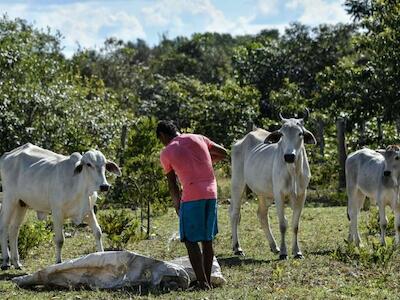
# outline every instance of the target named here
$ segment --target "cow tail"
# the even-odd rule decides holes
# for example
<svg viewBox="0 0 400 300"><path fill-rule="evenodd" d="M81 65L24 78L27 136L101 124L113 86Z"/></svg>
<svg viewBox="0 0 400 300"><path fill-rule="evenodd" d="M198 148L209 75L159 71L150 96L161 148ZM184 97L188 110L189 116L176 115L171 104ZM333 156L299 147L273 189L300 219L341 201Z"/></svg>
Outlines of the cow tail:
<svg viewBox="0 0 400 300"><path fill-rule="evenodd" d="M2 192L2 186L1 175L2 161L2 157L0 157L0 192ZM1 208L1 203L0 205L0 210Z"/></svg>
<svg viewBox="0 0 400 300"><path fill-rule="evenodd" d="M2 157L0 157L0 193L2 193L3 192L1 178L1 173L2 161ZM1 204L2 201L2 197L0 197L0 217L1 215L2 202Z"/></svg>
<svg viewBox="0 0 400 300"><path fill-rule="evenodd" d="M350 220L349 209L347 206L347 216L349 222Z"/></svg>

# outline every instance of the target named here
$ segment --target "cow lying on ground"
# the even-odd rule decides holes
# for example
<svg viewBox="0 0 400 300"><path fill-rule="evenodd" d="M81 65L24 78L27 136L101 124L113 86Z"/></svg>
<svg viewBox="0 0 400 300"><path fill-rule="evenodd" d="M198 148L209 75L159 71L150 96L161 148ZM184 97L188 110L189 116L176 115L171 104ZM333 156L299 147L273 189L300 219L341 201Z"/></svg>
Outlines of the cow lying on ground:
<svg viewBox="0 0 400 300"><path fill-rule="evenodd" d="M11 255L11 263L16 268L20 268L18 249L18 239L19 229L28 208L37 211L39 218L43 218L47 213L51 212L53 221L53 229L55 233L56 253L56 263L61 263L61 249L64 241L63 226L63 219L70 218L77 224L81 223L85 217L93 231L96 241L98 251L103 251L103 246L101 240L102 233L95 216L93 209L94 203L97 197L97 191L108 191L110 187L105 176L105 169L120 176L120 169L114 162L108 161L100 151L90 150L83 154L75 153L69 156L63 156L28 143L4 154L0 159L0 168L3 191L3 201L0 213L0 233L3 262L1 267L3 270L9 268L9 259L8 240L10 245Z"/></svg>
<svg viewBox="0 0 400 300"><path fill-rule="evenodd" d="M306 196L306 190L311 176L304 143L316 144L315 138L311 132L304 128L303 119L285 119L281 117L283 124L280 129L271 133L261 129L251 132L232 146L232 177L230 214L232 234L232 242L233 250L236 255L244 255L242 249L240 248L237 229L240 217L241 196L246 185L259 197L258 216L269 243L271 250L275 253L280 253L280 259L287 259L287 252L285 238L287 223L284 213L284 202L288 197L293 210L293 234L294 232L292 251L295 258L303 258L298 243L298 234L299 220ZM268 218L268 210L275 199L281 235L281 245L279 250L271 231Z"/></svg>
<svg viewBox="0 0 400 300"><path fill-rule="evenodd" d="M378 150L376 151L364 148L349 155L346 161L346 186L348 198L348 217L350 222L349 235L349 242L354 242L357 247L361 241L358 230L358 215L363 205L366 196L370 198L372 204L377 204L379 209L379 220L381 232L381 244L385 245L385 235L387 224L387 220L385 212L385 206L390 205L394 211L395 219L395 233L396 244L400 244L400 214L399 191L400 161L400 146L387 146L386 150Z"/></svg>

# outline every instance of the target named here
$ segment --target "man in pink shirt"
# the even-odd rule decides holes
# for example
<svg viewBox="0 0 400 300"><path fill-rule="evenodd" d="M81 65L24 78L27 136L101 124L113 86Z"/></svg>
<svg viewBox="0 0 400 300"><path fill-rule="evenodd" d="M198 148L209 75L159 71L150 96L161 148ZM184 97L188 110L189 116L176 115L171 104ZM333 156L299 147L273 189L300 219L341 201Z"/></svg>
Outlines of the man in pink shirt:
<svg viewBox="0 0 400 300"><path fill-rule="evenodd" d="M156 130L157 136L165 146L160 155L160 161L168 180L169 189L172 197L175 209L179 217L180 237L181 241L185 243L189 256L190 261L194 270L200 288L207 289L211 287L210 278L214 253L212 241L218 232L217 219L217 186L212 163L224 159L227 154L227 150L204 136L195 134L180 134L172 122L160 121ZM182 193L179 187L177 181L177 176L182 186ZM198 242L203 246L201 252Z"/></svg>

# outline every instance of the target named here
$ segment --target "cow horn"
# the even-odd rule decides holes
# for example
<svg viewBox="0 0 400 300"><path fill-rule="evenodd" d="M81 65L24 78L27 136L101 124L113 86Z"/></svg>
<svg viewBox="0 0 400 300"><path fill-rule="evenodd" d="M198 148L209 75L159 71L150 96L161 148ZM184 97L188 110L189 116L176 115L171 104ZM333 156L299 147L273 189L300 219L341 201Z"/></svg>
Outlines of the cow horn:
<svg viewBox="0 0 400 300"><path fill-rule="evenodd" d="M282 121L286 122L287 120L287 119L283 117L281 112L279 112L279 116L281 120Z"/></svg>
<svg viewBox="0 0 400 300"><path fill-rule="evenodd" d="M308 118L310 113L308 108L305 108L303 115L303 118L302 118L305 122Z"/></svg>

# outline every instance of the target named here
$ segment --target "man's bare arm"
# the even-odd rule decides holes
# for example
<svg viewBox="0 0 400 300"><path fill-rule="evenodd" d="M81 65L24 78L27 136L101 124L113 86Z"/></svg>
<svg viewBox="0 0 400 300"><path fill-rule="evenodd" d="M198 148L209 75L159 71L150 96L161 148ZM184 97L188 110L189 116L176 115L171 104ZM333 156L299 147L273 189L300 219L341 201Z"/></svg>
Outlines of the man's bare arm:
<svg viewBox="0 0 400 300"><path fill-rule="evenodd" d="M222 146L218 144L214 143L209 150L212 160L214 163L224 159L228 156L228 153L226 149Z"/></svg>
<svg viewBox="0 0 400 300"><path fill-rule="evenodd" d="M166 175L168 182L169 189L173 202L173 204L177 214L179 215L179 211L181 198L181 194L177 181L175 172L173 170L166 174Z"/></svg>

